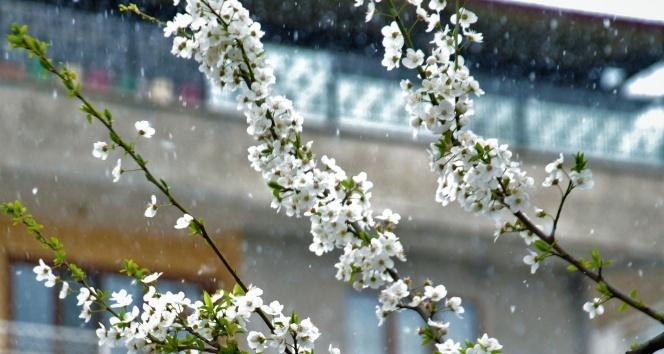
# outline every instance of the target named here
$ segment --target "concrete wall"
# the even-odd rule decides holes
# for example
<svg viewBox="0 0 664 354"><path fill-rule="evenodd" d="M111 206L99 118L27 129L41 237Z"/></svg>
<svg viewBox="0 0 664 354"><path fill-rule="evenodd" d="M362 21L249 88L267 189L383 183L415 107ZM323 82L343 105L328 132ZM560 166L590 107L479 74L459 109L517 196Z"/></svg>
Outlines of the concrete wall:
<svg viewBox="0 0 664 354"><path fill-rule="evenodd" d="M501 339L511 353L586 353L586 335L592 326L580 309L589 287L575 275L566 274L558 261L544 266L542 273L532 277L520 261L526 251L516 237L504 237L494 243L491 222L465 213L455 206L444 208L434 203L435 178L428 169L424 142L412 141L408 132L385 137L385 133L341 127L340 134L334 134L335 128L312 124L305 127L305 138L314 140L316 153L334 155L349 174L365 170L375 184L374 203L378 208L388 207L402 214L404 220L399 233L408 249L409 262L401 272L444 282L450 291L476 301L481 311L481 329ZM240 234L243 239L243 276L266 291L266 299L276 298L314 320L325 333L322 342L345 343L342 306L349 287L334 280L334 256L318 258L308 252L308 227L305 221L289 219L269 209L270 194L258 175L248 165L245 149L252 144L242 119L234 111L219 116L199 109L142 107L129 100L109 99L99 105L111 108L121 133L132 134L134 120L151 120L158 133L150 142L138 141L138 148L157 174L167 180L185 205L190 205L198 217L204 217L214 234ZM116 158L103 162L90 156L93 141L110 139L95 125L88 125L74 102L55 89L0 82L0 200L21 198L35 213L53 222L83 218L86 229L111 228L119 233L143 231L175 237L187 237L171 232L177 214L174 210L161 210L155 219L147 221L142 215L150 194L155 192L139 174L126 174L118 184L111 183L110 171ZM605 253L619 256L617 270L632 262L626 273L613 273L625 284L639 286L647 301L663 291L659 275L664 254L659 216L664 194L659 168L591 162L597 183L594 190L573 195L561 226L562 242L576 252L589 253L589 245L599 246ZM521 152L527 167L541 181L543 165L554 157ZM553 208L556 192L539 190L533 195L537 204ZM645 270L646 279L634 278L636 270ZM177 261L198 262L197 256Z"/></svg>

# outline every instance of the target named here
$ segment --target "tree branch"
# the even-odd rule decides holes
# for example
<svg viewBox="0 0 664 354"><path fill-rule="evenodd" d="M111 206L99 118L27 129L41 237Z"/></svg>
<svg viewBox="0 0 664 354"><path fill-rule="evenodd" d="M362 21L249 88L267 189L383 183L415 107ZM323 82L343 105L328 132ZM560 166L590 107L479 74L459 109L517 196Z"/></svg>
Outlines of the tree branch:
<svg viewBox="0 0 664 354"><path fill-rule="evenodd" d="M664 349L664 331L662 333L642 344L635 349L629 351L625 354L652 354L661 349Z"/></svg>
<svg viewBox="0 0 664 354"><path fill-rule="evenodd" d="M172 205L184 214L192 215L183 205L176 200L166 182L162 179L157 179L147 166L147 162L135 150L133 145L124 141L114 128L110 112L105 109L103 113L92 104L81 94L79 86L66 70L59 70L46 55L46 43L40 48L40 42L31 37L23 37L21 45L13 44L26 50L37 57L44 69L58 77L69 91L70 95L78 99L83 105L83 110L100 122L109 132L111 140L121 148L139 167L148 181L160 190ZM213 240L201 220L194 218L191 222L197 232L206 242L239 286L247 293L248 287L238 274ZM263 321L273 334L275 329L268 317L259 307L255 311ZM289 349L285 351L290 354Z"/></svg>
<svg viewBox="0 0 664 354"><path fill-rule="evenodd" d="M581 273L596 283L604 283L612 296L619 299L629 306L639 311L661 323L664 324L664 314L658 312L637 300L633 299L606 281L606 279L599 272L595 272L590 269L585 267L581 262L570 254L554 239L553 235L547 235L529 219L526 215L520 212L514 214L526 227L543 241L550 245L555 252L555 255L575 267Z"/></svg>

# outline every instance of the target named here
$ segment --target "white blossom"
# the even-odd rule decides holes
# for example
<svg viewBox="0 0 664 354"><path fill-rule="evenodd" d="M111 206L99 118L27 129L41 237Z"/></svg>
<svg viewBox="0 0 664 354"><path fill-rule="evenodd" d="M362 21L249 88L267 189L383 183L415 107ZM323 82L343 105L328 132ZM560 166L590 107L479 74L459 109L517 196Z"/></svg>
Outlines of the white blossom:
<svg viewBox="0 0 664 354"><path fill-rule="evenodd" d="M40 282L44 280L44 285L49 288L54 287L57 281L57 277L53 273L51 268L47 265L46 265L42 259L39 259L39 265L34 267L33 271L36 275L36 280Z"/></svg>
<svg viewBox="0 0 664 354"><path fill-rule="evenodd" d="M584 303L583 308L584 311L587 312L590 319L594 319L597 315L598 316L602 315L605 311L600 298L594 298L592 302L590 301Z"/></svg>
<svg viewBox="0 0 664 354"><path fill-rule="evenodd" d="M477 22L478 18L473 12L464 8L459 8L458 12L459 14L458 19L459 17L459 23L462 28L468 28L473 23ZM453 25L457 23L457 14L453 14L451 17L450 21Z"/></svg>
<svg viewBox="0 0 664 354"><path fill-rule="evenodd" d="M145 211L144 214L145 217L152 218L156 215L158 207L157 202L156 196L152 194L151 199L151 201L149 202Z"/></svg>
<svg viewBox="0 0 664 354"><path fill-rule="evenodd" d="M445 342L436 344L435 347L437 352L441 354L460 354L461 344L455 342L451 339L447 339Z"/></svg>
<svg viewBox="0 0 664 354"><path fill-rule="evenodd" d="M438 285L434 287L434 286L427 285L424 289L424 295L425 297L430 299L434 302L436 302L440 301L447 296L447 290L445 286L443 285Z"/></svg>
<svg viewBox="0 0 664 354"><path fill-rule="evenodd" d="M193 220L193 217L190 215L185 213L182 217L178 218L176 221L175 229L183 229L188 228L190 224Z"/></svg>
<svg viewBox="0 0 664 354"><path fill-rule="evenodd" d="M430 0L428 5L430 9L436 12L439 12L443 10L446 6L446 1L444 0Z"/></svg>
<svg viewBox="0 0 664 354"><path fill-rule="evenodd" d="M163 272L154 272L146 276L141 279L141 282L145 284L149 284L153 283L157 280L163 275Z"/></svg>
<svg viewBox="0 0 664 354"><path fill-rule="evenodd" d="M58 296L59 299L65 299L67 296L69 292L70 287L68 282L67 281L63 281L62 284L62 286Z"/></svg>
<svg viewBox="0 0 664 354"><path fill-rule="evenodd" d="M132 301L133 301L132 296L132 295L128 293L125 289L121 289L121 290L117 292L112 292L110 300L114 303L109 306L112 308L118 308L125 307L131 305Z"/></svg>
<svg viewBox="0 0 664 354"><path fill-rule="evenodd" d="M457 316L461 317L462 314L466 312L463 306L461 306L462 300L460 297L451 297L445 301L445 306L455 313Z"/></svg>
<svg viewBox="0 0 664 354"><path fill-rule="evenodd" d="M491 352L501 350L503 349L503 347L499 342L497 339L489 337L485 332L482 337L478 338L477 343L483 346L487 351Z"/></svg>
<svg viewBox="0 0 664 354"><path fill-rule="evenodd" d="M92 153L93 157L103 160L106 160L109 154L110 147L107 143L102 141L98 141L93 144L93 148Z"/></svg>
<svg viewBox="0 0 664 354"><path fill-rule="evenodd" d="M572 171L570 174L570 178L575 188L583 190L587 190L591 189L594 185L594 181L592 175L592 171L587 168L580 171L582 172Z"/></svg>
<svg viewBox="0 0 664 354"><path fill-rule="evenodd" d="M250 331L247 337L248 346L257 353L261 353L268 348L267 339L264 334L255 331Z"/></svg>
<svg viewBox="0 0 664 354"><path fill-rule="evenodd" d="M150 138L155 134L155 130L150 124L148 121L142 120L144 121L136 121L134 125L138 135L143 137L146 138Z"/></svg>
<svg viewBox="0 0 664 354"><path fill-rule="evenodd" d="M544 181L543 180L542 186L547 187L554 185L559 185L562 181L565 176L563 167L564 159L562 152L559 156L559 158L550 163L545 166L545 170L548 174Z"/></svg>
<svg viewBox="0 0 664 354"><path fill-rule="evenodd" d="M419 66L423 64L424 60L424 53L419 49L416 51L410 48L406 49L406 56L402 60L403 65L407 68L414 69Z"/></svg>
<svg viewBox="0 0 664 354"><path fill-rule="evenodd" d="M538 254L532 250L528 250L529 254L525 256L524 255L523 261L525 264L530 266L531 274L535 274L540 265L541 260L539 258Z"/></svg>

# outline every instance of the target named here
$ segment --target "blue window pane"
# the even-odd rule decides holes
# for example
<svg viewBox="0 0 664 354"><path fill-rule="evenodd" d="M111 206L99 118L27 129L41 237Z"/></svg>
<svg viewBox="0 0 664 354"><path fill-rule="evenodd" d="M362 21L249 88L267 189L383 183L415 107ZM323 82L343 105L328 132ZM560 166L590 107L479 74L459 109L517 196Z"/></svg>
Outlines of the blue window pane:
<svg viewBox="0 0 664 354"><path fill-rule="evenodd" d="M103 273L101 276L101 288L111 294L119 291L123 289L127 291L132 297L133 301L128 310L130 310L134 305L139 307L141 310L142 298L141 288L134 283L134 279L127 276L109 273ZM105 313L104 316L106 322L110 317L109 313Z"/></svg>
<svg viewBox="0 0 664 354"><path fill-rule="evenodd" d="M463 342L467 339L473 341L477 338L479 325L477 309L473 304L464 300L463 305L465 312L461 318L450 312L444 312L440 317L443 321L451 323L450 324L449 330L447 338L450 338L458 342Z"/></svg>
<svg viewBox="0 0 664 354"><path fill-rule="evenodd" d="M375 354L382 354L387 352L386 343L385 327L377 327L378 320L375 314L375 308L377 304L376 298L371 294L362 294L352 293L347 297L346 316L346 329L347 351L352 353Z"/></svg>
<svg viewBox="0 0 664 354"><path fill-rule="evenodd" d="M92 318L87 324L81 319L79 317L81 311L81 307L77 305L78 286L75 281L71 279L67 279L71 286L73 291L64 299L59 301L58 324L63 326L74 327L89 329L95 329L97 322L96 314L93 314ZM87 279L88 283L91 287L96 287L96 285L91 279Z"/></svg>
<svg viewBox="0 0 664 354"><path fill-rule="evenodd" d="M419 315L412 311L402 311L395 315L396 325L396 336L398 349L396 353L405 354L422 354L431 352L430 348L422 345L422 339L418 334L418 328L423 325L423 321Z"/></svg>
<svg viewBox="0 0 664 354"><path fill-rule="evenodd" d="M141 310L142 298L141 288L136 284L134 284L134 279L127 276L109 273L102 273L100 279L102 289L112 294L112 292L117 292L123 289L127 291L131 296L132 294L133 301L127 310L129 310L134 306L138 306ZM126 350L120 346L110 350L110 353L117 354L126 353ZM108 323L111 316L109 313L103 313L104 323Z"/></svg>
<svg viewBox="0 0 664 354"><path fill-rule="evenodd" d="M55 315L54 303L55 297L54 292L54 288L46 288L42 282L36 281L33 269L35 265L27 263L17 263L12 266L12 309L13 319L16 321L50 324L54 323L54 313Z"/></svg>
<svg viewBox="0 0 664 354"><path fill-rule="evenodd" d="M11 266L12 309L13 321L26 322L41 324L53 324L55 311L54 304L55 296L53 288L46 288L43 283L36 281L33 271L34 264L24 263L16 263ZM52 343L48 340L33 336L35 334L22 331L10 339L10 345L18 352L33 352L48 353L52 351ZM48 327L39 329L42 331L51 331ZM42 338L48 337L49 333L42 333Z"/></svg>

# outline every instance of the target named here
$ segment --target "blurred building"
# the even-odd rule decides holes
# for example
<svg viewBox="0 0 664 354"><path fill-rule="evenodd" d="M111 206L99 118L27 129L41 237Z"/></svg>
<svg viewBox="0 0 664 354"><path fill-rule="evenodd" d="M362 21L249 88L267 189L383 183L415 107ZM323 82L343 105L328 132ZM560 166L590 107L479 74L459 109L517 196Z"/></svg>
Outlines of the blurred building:
<svg viewBox="0 0 664 354"><path fill-rule="evenodd" d="M379 66L380 23L363 24L363 15L348 2L315 1L290 3L247 0L269 35L267 49L276 66L278 92L290 97L305 116L305 138L315 140L315 152L335 156L350 174L365 170L375 184L374 197L376 208L392 208L405 218L397 231L408 249L409 263L399 266L403 273L445 283L452 294L464 297L465 318L451 318L451 337L461 340L487 332L501 340L508 353L621 353L633 340L642 341L663 329L632 310L621 313L611 303L605 316L591 322L580 308L593 294L592 286L557 261L549 262L533 277L521 261L526 252L518 237L492 238L492 222L469 215L455 206L442 208L433 201L435 178L429 171L426 148L431 136L414 137L407 123L397 79L408 73L385 73ZM469 48L468 61L487 94L476 101L476 116L471 129L513 145L529 171L541 182L544 165L561 152L586 151L597 182L594 190L574 194L561 224L561 242L575 254L586 257L594 246L617 261L605 274L623 289L638 288L645 301L664 311L664 236L661 225L664 187L661 180L664 157L664 111L658 62L664 59L664 22L639 22L487 1L470 1L468 7L478 12L486 43ZM246 148L252 144L233 98L208 85L193 63L171 57L169 43L156 27L116 13L117 0L91 1L0 1L0 28L7 29L12 21L28 24L33 35L52 41L51 55L75 68L92 98L113 111L120 128L129 133L133 120L150 120L158 130L156 139L138 146L152 167L174 187L176 195L206 220L222 248L248 281L265 289L267 301L275 298L313 320L322 329L321 348L332 342L348 353L372 354L425 353L416 334L419 319L404 312L378 328L374 313L375 293L358 293L334 279L334 255L318 258L308 252L308 224L276 214L269 207L270 193L247 162ZM110 182L112 163L91 158L91 143L106 139L104 131L85 122L76 102L70 100L33 60L3 47L0 59L0 199L21 199L48 228L63 239L71 258L86 267L97 285L111 290L132 285L116 272L124 256L169 276L162 284L164 290L182 290L188 294L233 285L204 243L172 229L177 212L165 209L152 221L141 216L152 191L140 175L127 174L117 185ZM37 259L49 255L23 232L0 217L0 353L100 353L92 330L102 315L81 326L73 301L61 302L33 279L32 268ZM165 18L175 13L170 2L145 1L146 10ZM540 189L532 196L537 206L556 207L557 193Z"/></svg>

